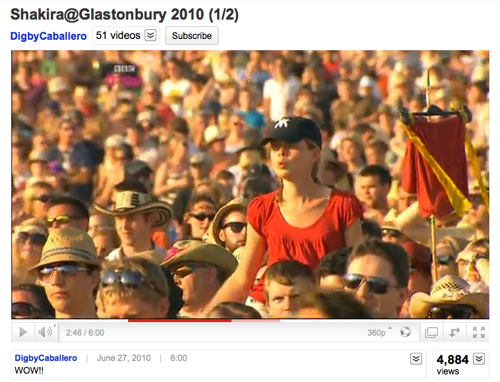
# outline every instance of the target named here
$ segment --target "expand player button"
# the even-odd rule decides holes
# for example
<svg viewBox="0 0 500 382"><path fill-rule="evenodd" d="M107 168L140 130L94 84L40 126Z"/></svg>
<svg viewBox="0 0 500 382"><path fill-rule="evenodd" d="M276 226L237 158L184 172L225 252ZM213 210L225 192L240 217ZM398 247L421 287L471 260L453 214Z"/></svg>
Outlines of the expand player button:
<svg viewBox="0 0 500 382"><path fill-rule="evenodd" d="M166 44L171 45L217 45L219 42L219 28L214 26L208 27L166 27Z"/></svg>

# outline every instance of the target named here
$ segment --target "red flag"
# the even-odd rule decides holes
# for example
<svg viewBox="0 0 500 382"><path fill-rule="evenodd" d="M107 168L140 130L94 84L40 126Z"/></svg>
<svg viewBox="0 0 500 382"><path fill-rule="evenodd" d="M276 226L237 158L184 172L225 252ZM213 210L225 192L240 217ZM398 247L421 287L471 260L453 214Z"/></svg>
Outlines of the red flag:
<svg viewBox="0 0 500 382"><path fill-rule="evenodd" d="M416 193L419 201L421 215L426 219L433 215L438 219L457 211L460 215L466 211L468 192L467 159L465 149L465 126L463 121L458 115L438 121L429 121L423 118L415 118L414 125L406 128L410 138L407 143L405 156L403 164L402 187L407 193Z"/></svg>

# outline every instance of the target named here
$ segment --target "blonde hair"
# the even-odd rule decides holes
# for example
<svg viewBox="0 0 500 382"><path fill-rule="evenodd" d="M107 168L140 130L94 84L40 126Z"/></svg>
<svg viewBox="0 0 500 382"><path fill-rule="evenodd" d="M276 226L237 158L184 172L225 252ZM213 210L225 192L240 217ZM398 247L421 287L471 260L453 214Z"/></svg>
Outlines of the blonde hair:
<svg viewBox="0 0 500 382"><path fill-rule="evenodd" d="M142 300L154 305L158 304L161 299L168 298L169 294L168 283L161 267L147 259L140 256L133 257L116 260L106 263L101 271L101 275L105 275L108 271L130 271L138 273L142 275L144 282L138 286L133 288L127 287L122 284L117 282L107 286L100 285L98 296L101 304L105 306L107 302L115 301L120 299L132 297L137 297Z"/></svg>

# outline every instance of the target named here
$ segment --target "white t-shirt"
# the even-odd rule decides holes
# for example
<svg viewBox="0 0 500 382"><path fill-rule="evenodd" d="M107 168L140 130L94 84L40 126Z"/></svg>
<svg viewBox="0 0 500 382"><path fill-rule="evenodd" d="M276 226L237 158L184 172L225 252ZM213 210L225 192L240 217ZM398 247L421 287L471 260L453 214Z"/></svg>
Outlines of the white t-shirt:
<svg viewBox="0 0 500 382"><path fill-rule="evenodd" d="M288 105L292 104L300 87L300 82L294 77L289 77L286 82L281 83L272 78L265 82L263 92L264 99L270 99L270 116L272 120L278 120L285 116L289 115L291 111L287 109Z"/></svg>
<svg viewBox="0 0 500 382"><path fill-rule="evenodd" d="M182 98L186 97L189 92L190 88L190 82L186 79L181 79L177 81L173 82L172 80L168 79L161 84L161 92L164 97L177 97Z"/></svg>

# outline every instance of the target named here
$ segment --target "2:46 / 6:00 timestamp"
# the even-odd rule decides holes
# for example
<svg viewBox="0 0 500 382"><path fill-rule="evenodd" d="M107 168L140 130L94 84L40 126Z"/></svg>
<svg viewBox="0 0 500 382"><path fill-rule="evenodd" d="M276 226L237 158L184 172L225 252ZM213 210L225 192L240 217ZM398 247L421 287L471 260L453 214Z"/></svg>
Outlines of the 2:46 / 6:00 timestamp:
<svg viewBox="0 0 500 382"><path fill-rule="evenodd" d="M104 336L105 332L104 329L67 329L65 333L66 337L82 337L88 336L92 337Z"/></svg>

